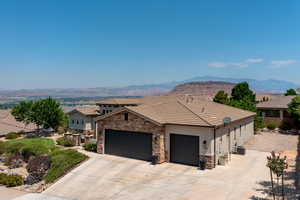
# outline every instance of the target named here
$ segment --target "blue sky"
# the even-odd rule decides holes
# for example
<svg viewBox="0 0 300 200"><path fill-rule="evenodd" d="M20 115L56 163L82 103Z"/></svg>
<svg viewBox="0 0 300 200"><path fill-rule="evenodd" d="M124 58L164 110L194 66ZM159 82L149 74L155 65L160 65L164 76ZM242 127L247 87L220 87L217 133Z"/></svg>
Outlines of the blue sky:
<svg viewBox="0 0 300 200"><path fill-rule="evenodd" d="M196 76L211 76L268 79L279 79L292 81L300 85L300 1L294 0L253 0L249 1L233 0L197 0L193 1L139 0L112 0L108 1L100 0L89 0L85 1L73 0L34 0L18 1L18 0L1 1L0 12L0 88L5 89L36 88L51 88L121 86L136 84L156 83L187 79Z"/></svg>

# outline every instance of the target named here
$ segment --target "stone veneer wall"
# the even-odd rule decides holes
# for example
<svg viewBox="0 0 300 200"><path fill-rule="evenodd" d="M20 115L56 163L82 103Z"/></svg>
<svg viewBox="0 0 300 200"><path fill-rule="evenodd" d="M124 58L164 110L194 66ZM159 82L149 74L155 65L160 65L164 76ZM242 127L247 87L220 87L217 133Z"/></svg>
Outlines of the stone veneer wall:
<svg viewBox="0 0 300 200"><path fill-rule="evenodd" d="M116 114L101 120L97 122L98 126L98 130L97 153L104 153L104 138L103 134L105 129L121 130L126 131L143 132L148 133L152 133L152 155L158 156L158 163L166 162L165 141L165 127L157 125L154 123L146 120L138 116L128 113L128 120L125 120L124 113L125 115L126 111Z"/></svg>

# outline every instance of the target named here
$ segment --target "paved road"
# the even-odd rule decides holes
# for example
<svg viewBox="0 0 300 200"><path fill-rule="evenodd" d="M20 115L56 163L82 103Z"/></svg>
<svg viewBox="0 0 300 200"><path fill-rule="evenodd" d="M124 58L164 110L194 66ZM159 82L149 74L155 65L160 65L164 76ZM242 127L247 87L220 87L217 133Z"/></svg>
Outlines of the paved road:
<svg viewBox="0 0 300 200"><path fill-rule="evenodd" d="M230 164L224 167L218 165L217 169L201 171L194 167L187 166L169 163L153 166L146 162L107 155L91 154L92 158L61 179L45 191L43 193L44 195L57 196L68 199L85 200L145 200L149 199L172 200L188 200L205 198L207 200L236 200L265 197L260 190L262 186L258 183L269 180L267 167L265 166L267 153L249 150L246 156L242 156L234 155Z"/></svg>

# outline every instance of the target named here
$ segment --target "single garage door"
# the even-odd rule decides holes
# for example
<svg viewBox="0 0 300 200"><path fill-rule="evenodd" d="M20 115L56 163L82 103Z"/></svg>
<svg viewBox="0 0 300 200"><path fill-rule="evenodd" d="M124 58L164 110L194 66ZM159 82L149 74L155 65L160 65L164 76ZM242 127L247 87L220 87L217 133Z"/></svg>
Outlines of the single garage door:
<svg viewBox="0 0 300 200"><path fill-rule="evenodd" d="M197 136L182 135L176 134L170 134L170 161L175 163L179 163L188 165L197 166L199 165L199 137Z"/></svg>
<svg viewBox="0 0 300 200"><path fill-rule="evenodd" d="M143 160L150 161L152 157L152 134L148 133L134 132L123 131L113 130L106 130L105 133L105 153L108 154L120 156L137 159Z"/></svg>

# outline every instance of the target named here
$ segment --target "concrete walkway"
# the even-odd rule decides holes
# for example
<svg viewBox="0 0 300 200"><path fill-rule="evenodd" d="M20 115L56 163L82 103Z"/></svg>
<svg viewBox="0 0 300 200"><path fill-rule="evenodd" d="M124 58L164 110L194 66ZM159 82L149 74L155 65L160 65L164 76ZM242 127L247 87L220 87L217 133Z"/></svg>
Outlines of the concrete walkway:
<svg viewBox="0 0 300 200"><path fill-rule="evenodd" d="M246 156L233 155L231 164L225 167L219 166L216 169L201 171L194 167L187 166L169 163L153 166L147 162L112 156L95 154L91 153L89 160L68 174L42 193L43 194L67 199L86 200L145 200L149 199L172 200L186 200L199 199L203 198L209 200L230 200L253 199L265 198L265 194L262 193L263 189L263 183L269 180L269 172L265 165L267 153L249 150Z"/></svg>
<svg viewBox="0 0 300 200"><path fill-rule="evenodd" d="M17 197L21 196L28 193L21 191L10 188L8 188L4 186L0 186L0 200L11 200Z"/></svg>

